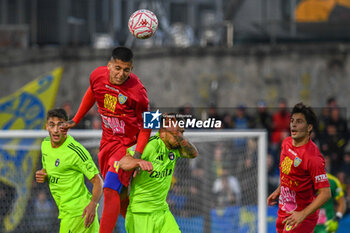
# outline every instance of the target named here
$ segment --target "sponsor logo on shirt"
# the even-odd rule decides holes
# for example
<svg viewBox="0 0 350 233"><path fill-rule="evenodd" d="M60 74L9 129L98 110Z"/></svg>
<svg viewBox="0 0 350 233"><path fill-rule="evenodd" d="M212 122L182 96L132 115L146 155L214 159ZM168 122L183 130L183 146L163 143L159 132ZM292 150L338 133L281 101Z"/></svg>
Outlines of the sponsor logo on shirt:
<svg viewBox="0 0 350 233"><path fill-rule="evenodd" d="M294 167L298 167L302 161L300 158L296 157L294 160Z"/></svg>
<svg viewBox="0 0 350 233"><path fill-rule="evenodd" d="M322 175L315 176L315 183L318 183L323 182L328 180L328 178L326 174L320 174Z"/></svg>
<svg viewBox="0 0 350 233"><path fill-rule="evenodd" d="M282 175L281 178L281 184L292 187L298 187L299 185L297 181L294 181L289 178L287 177L289 176L286 176Z"/></svg>
<svg viewBox="0 0 350 233"><path fill-rule="evenodd" d="M119 90L106 84L105 87L114 91L119 92Z"/></svg>
<svg viewBox="0 0 350 233"><path fill-rule="evenodd" d="M286 156L281 164L281 169L282 173L286 174L287 176L290 173L291 167L293 163L293 162L290 158Z"/></svg>
<svg viewBox="0 0 350 233"><path fill-rule="evenodd" d="M162 154L158 156L157 159L158 160L164 161L163 160L163 154Z"/></svg>
<svg viewBox="0 0 350 233"><path fill-rule="evenodd" d="M120 104L124 104L127 100L127 96L124 96L124 95L120 93L118 96L118 99Z"/></svg>
<svg viewBox="0 0 350 233"><path fill-rule="evenodd" d="M123 120L119 120L119 119L115 117L111 117L105 116L101 114L101 117L105 127L108 128L112 129L114 135L115 134L124 134L125 132L125 122Z"/></svg>
<svg viewBox="0 0 350 233"><path fill-rule="evenodd" d="M104 107L109 110L113 112L115 111L115 109L117 102L117 97L114 96L109 94L105 94L104 99Z"/></svg>
<svg viewBox="0 0 350 233"><path fill-rule="evenodd" d="M287 150L295 156L297 156L297 153L292 150L290 148Z"/></svg>
<svg viewBox="0 0 350 233"><path fill-rule="evenodd" d="M59 179L59 177L49 176L49 181L50 183L57 184Z"/></svg>
<svg viewBox="0 0 350 233"><path fill-rule="evenodd" d="M171 169L166 169L162 171L155 171L155 170L151 172L150 177L151 178L164 178L164 177L172 175L173 170Z"/></svg>
<svg viewBox="0 0 350 233"><path fill-rule="evenodd" d="M60 163L60 160L58 158L55 162L55 166L58 167Z"/></svg>
<svg viewBox="0 0 350 233"><path fill-rule="evenodd" d="M293 190L291 190L287 187L281 186L281 192L279 198L279 202L282 206L282 210L288 212L294 211L297 207L296 198L296 192Z"/></svg>

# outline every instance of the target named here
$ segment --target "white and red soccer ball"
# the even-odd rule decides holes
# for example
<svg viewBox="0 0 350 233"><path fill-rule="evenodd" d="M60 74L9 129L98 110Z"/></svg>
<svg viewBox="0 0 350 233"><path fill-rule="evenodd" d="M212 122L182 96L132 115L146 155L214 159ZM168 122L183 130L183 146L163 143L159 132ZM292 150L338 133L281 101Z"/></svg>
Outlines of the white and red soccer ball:
<svg viewBox="0 0 350 233"><path fill-rule="evenodd" d="M136 11L130 16L128 24L129 30L133 36L139 39L146 39L151 37L156 31L158 27L158 20L155 14L151 11L145 9L141 9Z"/></svg>

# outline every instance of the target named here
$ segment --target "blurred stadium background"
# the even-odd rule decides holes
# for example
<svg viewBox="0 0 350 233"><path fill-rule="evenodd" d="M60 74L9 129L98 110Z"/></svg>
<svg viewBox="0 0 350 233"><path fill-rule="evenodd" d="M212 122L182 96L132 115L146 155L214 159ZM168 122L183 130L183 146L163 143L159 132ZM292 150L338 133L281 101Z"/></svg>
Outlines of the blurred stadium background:
<svg viewBox="0 0 350 233"><path fill-rule="evenodd" d="M316 108L320 121L314 136L326 159L329 171L338 177L342 183L350 207L350 152L348 127L350 100L350 58L350 0L165 0L161 1L111 0L0 0L0 128L5 130L18 129L38 130L43 128L46 110L54 106L66 108L70 115L74 114L89 83L88 76L95 67L106 64L112 48L120 44L132 47L135 53L135 72L145 85L153 108L162 107L173 107L184 113L193 114L204 118L209 116L223 120L225 129L267 129L269 139L267 161L269 193L277 184L278 147L288 128L288 108L301 101ZM51 232L53 228L48 224L57 224L57 213L47 189L35 184L32 178L40 160L39 151L29 152L27 146L37 146L38 140L0 139L0 232ZM128 18L136 9L148 8L157 15L159 22L158 32L151 39L137 40L131 37L127 27ZM80 129L100 129L99 120L94 108L80 125ZM215 176L237 176L235 167L228 167L224 172L220 169L215 170ZM348 213L341 222L339 232L346 232L350 227L350 219ZM220 160L219 164L235 161L237 154L226 148L231 155ZM274 211L269 209L268 222L274 223ZM246 212L240 219L251 220L255 217ZM256 228L242 228L240 232L257 232ZM227 205L227 210L234 211L235 202ZM45 214L34 216L35 207ZM229 218L229 224L238 219ZM33 223L36 217L43 220ZM185 197L190 199L189 190ZM230 232L226 230L216 231L211 232ZM213 179L209 185L214 185Z"/></svg>

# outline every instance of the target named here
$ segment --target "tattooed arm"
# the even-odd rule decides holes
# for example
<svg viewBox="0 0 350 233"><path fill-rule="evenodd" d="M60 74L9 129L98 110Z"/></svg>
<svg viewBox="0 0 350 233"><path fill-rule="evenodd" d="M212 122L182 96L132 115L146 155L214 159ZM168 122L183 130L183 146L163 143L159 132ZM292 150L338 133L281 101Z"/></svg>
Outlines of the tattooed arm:
<svg viewBox="0 0 350 233"><path fill-rule="evenodd" d="M167 138L166 140L166 144L173 144L173 141L177 142L179 148L178 148L181 155L181 157L188 158L196 158L198 155L198 151L194 145L186 138L183 136L184 128L179 126L176 122L176 118L170 116L166 114L164 115L165 119L168 123L167 125L171 127L167 127L161 128L162 133L164 130L166 135L167 133L171 135L170 138L165 136Z"/></svg>
<svg viewBox="0 0 350 233"><path fill-rule="evenodd" d="M198 151L194 145L188 139L183 136L183 132L179 131L175 134L173 134L180 146L179 150L182 157L187 158L196 158L198 155Z"/></svg>

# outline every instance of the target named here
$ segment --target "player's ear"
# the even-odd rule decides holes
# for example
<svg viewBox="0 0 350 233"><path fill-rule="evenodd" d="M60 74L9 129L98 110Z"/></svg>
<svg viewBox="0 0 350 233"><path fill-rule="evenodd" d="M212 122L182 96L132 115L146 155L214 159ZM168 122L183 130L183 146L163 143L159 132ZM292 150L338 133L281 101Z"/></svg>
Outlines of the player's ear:
<svg viewBox="0 0 350 233"><path fill-rule="evenodd" d="M309 134L310 134L313 129L313 125L312 124L308 124L307 130Z"/></svg>
<svg viewBox="0 0 350 233"><path fill-rule="evenodd" d="M109 62L108 60L107 66L108 70L110 70L111 64L110 60Z"/></svg>

